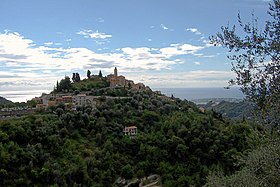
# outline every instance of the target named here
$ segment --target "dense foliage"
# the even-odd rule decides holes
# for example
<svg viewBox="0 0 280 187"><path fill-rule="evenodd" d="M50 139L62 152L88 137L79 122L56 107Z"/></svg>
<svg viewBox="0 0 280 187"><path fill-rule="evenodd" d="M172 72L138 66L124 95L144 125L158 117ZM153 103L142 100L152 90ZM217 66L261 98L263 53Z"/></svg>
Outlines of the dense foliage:
<svg viewBox="0 0 280 187"><path fill-rule="evenodd" d="M61 91L65 92L69 92L72 88L72 86L71 82L70 77L66 76L64 77L66 78L62 79L61 80L58 84L58 81L55 89L53 90L57 92L63 92Z"/></svg>
<svg viewBox="0 0 280 187"><path fill-rule="evenodd" d="M252 120L253 119L257 120L258 119L256 115L257 115L256 106L252 103L247 101L235 102L222 101L217 104L211 101L206 104L202 106L210 110L212 109L217 112L222 114L225 117L233 119L240 119L244 120L248 119Z"/></svg>
<svg viewBox="0 0 280 187"><path fill-rule="evenodd" d="M100 102L97 108L82 107L75 111L62 110L63 106L59 106L48 113L24 117L20 119L0 120L0 186L13 186L48 185L71 186L75 185L94 186L114 186L116 179L120 176L128 179L136 177L141 178L150 174L160 174L163 186L202 186L206 181L206 177L211 171L219 169L226 174L231 174L239 167L234 164L242 152L255 146L261 130L247 124L232 124L211 111L203 113L191 102L157 96L152 92L137 92L129 97L115 97L114 99L106 97L100 97ZM135 124L138 128L138 134L130 138L122 133L123 127Z"/></svg>
<svg viewBox="0 0 280 187"><path fill-rule="evenodd" d="M105 88L109 86L109 83L105 77L93 76L95 77L93 77L89 79L85 79L80 82L75 83L73 84L72 85L73 90L90 91L92 90L90 89L94 89Z"/></svg>
<svg viewBox="0 0 280 187"><path fill-rule="evenodd" d="M73 82L71 82L70 78L67 76L59 82L57 82L57 84L55 88L54 87L54 92L71 92L76 90L83 91L91 91L92 89L96 89L105 88L109 86L110 85L106 78L106 77L93 76L88 79L80 80L80 77L78 73L73 73L73 78L72 76ZM87 74L90 76L90 73Z"/></svg>
<svg viewBox="0 0 280 187"><path fill-rule="evenodd" d="M24 102L13 102L2 97L0 97L0 109L4 109L17 108L25 108L32 107L36 106L36 101L28 100L30 101Z"/></svg>
<svg viewBox="0 0 280 187"><path fill-rule="evenodd" d="M207 180L207 184L205 186L213 187L220 186L230 186L234 187L245 186L260 187L267 186L271 187L275 186L279 186L280 182L280 169L279 165L280 151L280 140L272 138L264 144L259 147L251 152L242 159L240 159L240 165L244 165L242 169L233 174L234 175L225 176L221 173L214 174L209 176Z"/></svg>

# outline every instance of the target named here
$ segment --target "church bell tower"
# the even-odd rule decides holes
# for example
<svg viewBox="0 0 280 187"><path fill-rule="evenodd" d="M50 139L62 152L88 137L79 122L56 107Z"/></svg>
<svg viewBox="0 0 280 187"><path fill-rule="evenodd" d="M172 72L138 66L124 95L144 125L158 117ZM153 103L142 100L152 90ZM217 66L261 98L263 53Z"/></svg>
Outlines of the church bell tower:
<svg viewBox="0 0 280 187"><path fill-rule="evenodd" d="M114 73L114 77L117 77L118 76L117 69L115 66Z"/></svg>

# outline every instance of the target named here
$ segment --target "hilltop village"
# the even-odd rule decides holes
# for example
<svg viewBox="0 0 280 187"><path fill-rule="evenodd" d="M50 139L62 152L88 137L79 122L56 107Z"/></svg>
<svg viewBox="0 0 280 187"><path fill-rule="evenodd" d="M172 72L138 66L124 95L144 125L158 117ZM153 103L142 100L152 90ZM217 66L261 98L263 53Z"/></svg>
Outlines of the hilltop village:
<svg viewBox="0 0 280 187"><path fill-rule="evenodd" d="M118 71L115 66L114 73L107 76L103 77L100 70L99 75L88 75L88 79L80 81L74 79L80 76L76 73L77 74L73 73L73 81L79 89L75 90L64 89L58 90L59 84L57 84L57 88L49 94L44 94L40 97L36 97L31 100L36 102L36 109L43 109L49 107L57 106L59 104L64 104L66 109L73 110L77 107L81 107L90 106L95 108L99 101L101 96L104 96L104 94L97 94L96 91L101 87L101 89L129 89L133 91L143 91L152 90L147 86L142 83L135 83L131 80L127 80L124 75L118 75ZM93 87L89 90L89 88L85 89L86 88L80 88L79 86L86 82L87 86L96 83L102 82L104 86L99 86ZM106 97L112 99L117 98L125 98L123 97L118 97L108 96ZM65 80L70 78L66 77ZM158 90L156 93L160 93Z"/></svg>

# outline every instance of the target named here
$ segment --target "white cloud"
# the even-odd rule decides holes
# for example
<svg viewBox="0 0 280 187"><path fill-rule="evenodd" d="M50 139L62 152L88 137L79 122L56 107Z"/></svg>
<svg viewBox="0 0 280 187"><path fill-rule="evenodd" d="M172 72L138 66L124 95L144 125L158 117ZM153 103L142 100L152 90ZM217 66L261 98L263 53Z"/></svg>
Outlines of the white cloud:
<svg viewBox="0 0 280 187"><path fill-rule="evenodd" d="M197 35L201 35L202 33L197 30L199 29L195 28L188 28L185 30L193 33Z"/></svg>
<svg viewBox="0 0 280 187"><path fill-rule="evenodd" d="M52 42L45 42L44 45L49 46L55 44Z"/></svg>
<svg viewBox="0 0 280 187"><path fill-rule="evenodd" d="M228 80L232 78L234 78L235 74L233 72L229 71L205 71L199 70L197 71L188 71L172 73L150 73L148 74L139 72L136 74L133 73L128 75L127 77L136 81L136 82L140 82L142 81L153 88L164 88L168 87L173 88L198 87L208 87L212 86L219 87L223 87L228 85Z"/></svg>
<svg viewBox="0 0 280 187"><path fill-rule="evenodd" d="M193 63L196 65L201 65L201 63L196 61L196 62Z"/></svg>
<svg viewBox="0 0 280 187"><path fill-rule="evenodd" d="M194 54L198 51L203 49L205 47L201 46L196 46L189 44L171 44L170 47L161 48L160 50L162 54L167 56L168 57L179 55L190 54Z"/></svg>
<svg viewBox="0 0 280 187"><path fill-rule="evenodd" d="M107 53L102 53L100 54L85 48L70 48L66 49L62 48L43 46L34 47L33 41L25 38L15 33L0 34L0 43L6 55L0 55L0 60L8 62L8 66L27 66L44 69L46 70L51 69L51 70L55 69L63 71L70 71L76 69L83 70L83 67L89 64L94 64L98 66L108 66L108 68L117 65L125 69L154 69L158 70L163 69L169 69L171 65L183 62L179 59L175 57L179 55L194 54L204 48L200 46L194 46L190 44L171 44L170 46L161 48L149 48L145 47L133 48L129 47L123 48L119 51ZM16 49L13 44L18 44ZM95 59L94 63L91 59Z"/></svg>
<svg viewBox="0 0 280 187"><path fill-rule="evenodd" d="M112 36L113 35L103 33L98 31L97 29L97 31L87 30L82 30L80 31L76 34L82 35L86 38L98 39L102 39L111 38Z"/></svg>
<svg viewBox="0 0 280 187"><path fill-rule="evenodd" d="M160 26L163 30L167 30L170 29L166 26L162 24Z"/></svg>
<svg viewBox="0 0 280 187"><path fill-rule="evenodd" d="M204 43L206 47L213 47L215 45L211 44L210 40L203 39L205 40L201 41Z"/></svg>
<svg viewBox="0 0 280 187"><path fill-rule="evenodd" d="M180 45L179 48L184 51L189 53L193 53L192 54L198 51L203 49L205 47L200 46L196 46L189 44L182 44L184 45Z"/></svg>

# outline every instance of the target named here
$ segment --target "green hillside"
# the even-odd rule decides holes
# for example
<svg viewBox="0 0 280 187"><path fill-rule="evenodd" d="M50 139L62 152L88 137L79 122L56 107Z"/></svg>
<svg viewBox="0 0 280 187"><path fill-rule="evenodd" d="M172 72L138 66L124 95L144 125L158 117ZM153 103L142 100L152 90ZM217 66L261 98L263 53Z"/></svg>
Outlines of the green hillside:
<svg viewBox="0 0 280 187"><path fill-rule="evenodd" d="M110 83L108 82L106 77L94 76L88 79L78 80L73 80L73 83L70 79L70 77L66 76L64 76L66 77L59 82L58 82L53 91L56 92L64 92L83 91L91 91L92 89L96 89L105 88L109 87Z"/></svg>
<svg viewBox="0 0 280 187"><path fill-rule="evenodd" d="M255 107L252 103L245 101L238 102L234 102L222 101L217 104L213 102L209 101L206 105L202 106L209 110L212 109L217 112L222 114L225 117L235 119L251 119L255 118Z"/></svg>
<svg viewBox="0 0 280 187"><path fill-rule="evenodd" d="M156 95L151 91L129 93L130 97L110 99L102 96L99 105L94 109L90 107L81 107L76 111L63 110L63 104L42 113L17 119L4 120L0 121L0 186L29 186L33 185L40 186L118 186L115 182L120 176L127 179L144 177L154 173L160 175L162 186L202 186L210 172L219 169L229 175L239 168L236 164L237 158L245 151L255 146L255 140L260 132L256 130L254 126L244 123L233 123L224 119L210 111L203 113L191 102ZM136 126L138 133L132 137L123 134L123 127L132 125Z"/></svg>
<svg viewBox="0 0 280 187"><path fill-rule="evenodd" d="M109 83L108 83L106 78L104 77L100 77L96 76L94 77L89 79L85 79L79 82L74 83L72 84L72 88L73 90L90 91L91 89L95 89L104 88L109 86Z"/></svg>

